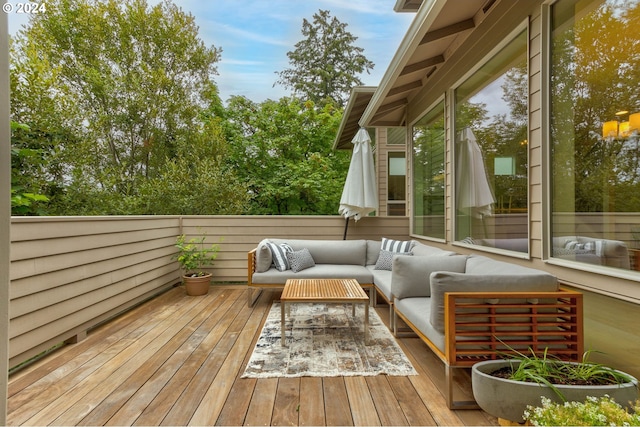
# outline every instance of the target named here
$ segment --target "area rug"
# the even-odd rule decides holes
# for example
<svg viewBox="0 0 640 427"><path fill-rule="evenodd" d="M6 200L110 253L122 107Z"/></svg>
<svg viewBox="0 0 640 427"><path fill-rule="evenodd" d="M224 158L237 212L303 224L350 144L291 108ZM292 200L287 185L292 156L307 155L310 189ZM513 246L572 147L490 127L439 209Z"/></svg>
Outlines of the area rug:
<svg viewBox="0 0 640 427"><path fill-rule="evenodd" d="M358 304L353 318L351 305L335 304L292 304L286 323L286 347L281 347L280 303L275 302L272 306L259 338L242 377L247 378L292 377L310 376L321 377L350 376L371 376L383 374L395 376L417 375L416 371L390 332L373 309L369 309L369 338L368 345L364 346L364 307Z"/></svg>

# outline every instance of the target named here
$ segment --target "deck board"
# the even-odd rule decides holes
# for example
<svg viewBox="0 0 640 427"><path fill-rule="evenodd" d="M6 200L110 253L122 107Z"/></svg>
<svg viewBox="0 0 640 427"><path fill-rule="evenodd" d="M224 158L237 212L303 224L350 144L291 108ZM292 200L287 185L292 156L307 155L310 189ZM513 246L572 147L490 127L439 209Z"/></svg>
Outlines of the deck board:
<svg viewBox="0 0 640 427"><path fill-rule="evenodd" d="M182 288L177 287L96 328L81 342L66 345L20 371L10 376L7 422L12 425L333 425L497 425L497 420L481 411L448 411L441 391L444 380L444 367L418 338L401 338L399 343L416 368L418 375L405 377L364 377L243 379L241 376L277 292L264 292L253 307L247 307L247 289L243 286L221 286L202 297L187 297ZM456 379L459 394L468 393L468 379L463 375ZM386 323L388 307L376 308Z"/></svg>

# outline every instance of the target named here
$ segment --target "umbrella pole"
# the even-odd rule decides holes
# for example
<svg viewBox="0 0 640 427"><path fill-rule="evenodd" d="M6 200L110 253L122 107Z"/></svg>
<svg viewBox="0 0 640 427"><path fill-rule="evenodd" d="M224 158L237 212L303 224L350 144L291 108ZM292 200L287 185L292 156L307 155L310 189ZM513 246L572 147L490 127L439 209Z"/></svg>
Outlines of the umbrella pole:
<svg viewBox="0 0 640 427"><path fill-rule="evenodd" d="M349 221L349 217L346 217L345 222L345 226L344 231L343 240L346 240L348 227Z"/></svg>

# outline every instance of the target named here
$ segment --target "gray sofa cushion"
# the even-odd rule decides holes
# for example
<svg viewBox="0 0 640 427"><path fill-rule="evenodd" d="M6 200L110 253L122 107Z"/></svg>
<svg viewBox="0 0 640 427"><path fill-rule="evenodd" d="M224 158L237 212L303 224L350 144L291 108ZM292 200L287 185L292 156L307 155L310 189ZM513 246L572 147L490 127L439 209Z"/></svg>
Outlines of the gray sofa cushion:
<svg viewBox="0 0 640 427"><path fill-rule="evenodd" d="M266 243L270 241L267 239L263 239L258 245L256 252L256 272L263 272L268 271L272 264L272 256L271 251Z"/></svg>
<svg viewBox="0 0 640 427"><path fill-rule="evenodd" d="M391 291L394 297L400 299L414 297L429 297L430 293L429 278L431 273L435 271L449 271L453 272L464 273L467 260L467 255L456 255L454 256L432 256L394 257L393 261Z"/></svg>
<svg viewBox="0 0 640 427"><path fill-rule="evenodd" d="M443 255L453 255L456 253L452 251L446 251L436 247L423 244L419 242L416 242L412 250L414 256L420 256Z"/></svg>
<svg viewBox="0 0 640 427"><path fill-rule="evenodd" d="M357 265L364 266L366 261L367 251L367 245L366 240L317 240L295 239L269 239L273 242L279 243L286 242L295 250L308 249L316 264L322 264Z"/></svg>
<svg viewBox="0 0 640 427"><path fill-rule="evenodd" d="M431 324L429 320L431 315L430 311L431 309L430 298L426 297L422 298L407 298L395 301L395 310L400 313L410 322L438 348L445 353L445 338L443 333L436 330Z"/></svg>
<svg viewBox="0 0 640 427"><path fill-rule="evenodd" d="M381 247L381 241L367 240L366 243L367 246L366 265L375 265L380 253Z"/></svg>
<svg viewBox="0 0 640 427"><path fill-rule="evenodd" d="M371 271L373 278L373 282L378 290L383 294L387 301L391 302L391 282L392 272L387 270L376 270L374 266L370 265L366 267Z"/></svg>
<svg viewBox="0 0 640 427"><path fill-rule="evenodd" d="M473 257L468 257L466 273L444 272L435 272L430 275L431 299L431 315L430 322L437 331L444 333L444 292L534 292L557 291L558 287L557 278L545 272L496 261L494 266L484 262L476 263L475 267L482 265L486 268L485 272L469 269ZM503 263L514 268L513 269L502 266Z"/></svg>
<svg viewBox="0 0 640 427"><path fill-rule="evenodd" d="M363 266L328 264L320 264L316 263L316 266L306 269L294 274L292 271L278 271L274 268L262 273L254 273L252 277L252 283L257 284L267 284L284 285L287 279L294 278L298 279L313 278L313 279L324 278L355 279L361 284L369 284L373 283L373 276L370 270Z"/></svg>

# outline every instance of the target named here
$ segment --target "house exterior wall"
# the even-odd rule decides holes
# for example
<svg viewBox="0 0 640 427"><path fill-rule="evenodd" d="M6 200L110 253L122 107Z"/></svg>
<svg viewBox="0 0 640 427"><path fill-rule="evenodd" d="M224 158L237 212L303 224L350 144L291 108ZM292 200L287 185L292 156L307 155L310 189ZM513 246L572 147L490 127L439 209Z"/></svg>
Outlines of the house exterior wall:
<svg viewBox="0 0 640 427"><path fill-rule="evenodd" d="M585 293L585 348L606 351L605 355L591 357L640 375L640 360L635 356L640 350L640 330L634 322L628 322L640 315L640 272L620 270L574 262L561 261L549 258L545 248L547 228L551 220L546 198L550 184L548 174L549 165L545 133L548 126L545 95L546 55L543 12L544 1L523 1L512 7L517 2L502 2L504 6L489 14L486 20L447 59L440 69L427 80L420 92L410 99L406 110L408 138L412 124L418 120L445 95L445 114L447 127L446 166L446 242L430 241L426 243L460 253L479 253L498 259L544 270L556 275L564 285L578 289ZM467 72L482 60L523 21L528 21L529 96L528 163L528 204L529 254L509 253L480 246L466 247L455 243L454 227L453 148L452 108L453 88ZM409 185L412 181L409 169L407 199L412 199ZM407 146L407 156L411 156L411 148ZM411 202L408 213L411 218Z"/></svg>

